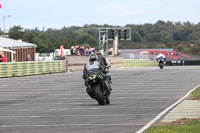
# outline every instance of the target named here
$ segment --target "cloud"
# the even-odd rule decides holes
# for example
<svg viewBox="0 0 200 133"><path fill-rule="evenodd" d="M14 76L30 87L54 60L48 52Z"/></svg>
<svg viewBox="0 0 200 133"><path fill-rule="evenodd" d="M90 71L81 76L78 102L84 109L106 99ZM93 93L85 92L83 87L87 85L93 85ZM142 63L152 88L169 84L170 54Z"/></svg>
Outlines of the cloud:
<svg viewBox="0 0 200 133"><path fill-rule="evenodd" d="M114 15L128 15L130 14L129 7L126 7L128 6L121 4L123 3L109 3L99 6L96 7L95 12L99 14L103 14L107 15L105 14Z"/></svg>

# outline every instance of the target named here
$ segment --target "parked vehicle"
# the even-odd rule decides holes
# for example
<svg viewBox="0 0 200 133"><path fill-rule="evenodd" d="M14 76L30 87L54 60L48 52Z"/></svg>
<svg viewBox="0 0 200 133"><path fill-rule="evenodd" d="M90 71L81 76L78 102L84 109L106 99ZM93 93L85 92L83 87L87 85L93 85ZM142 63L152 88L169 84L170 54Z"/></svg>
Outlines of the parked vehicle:
<svg viewBox="0 0 200 133"><path fill-rule="evenodd" d="M70 49L63 49L63 55L61 55L61 49L56 49L54 53L54 57L57 56L62 56L71 55Z"/></svg>
<svg viewBox="0 0 200 133"><path fill-rule="evenodd" d="M71 53L70 49L63 49L63 55L61 55L61 50L60 49L56 49L53 56L54 60L65 60L67 57L67 55L71 55Z"/></svg>

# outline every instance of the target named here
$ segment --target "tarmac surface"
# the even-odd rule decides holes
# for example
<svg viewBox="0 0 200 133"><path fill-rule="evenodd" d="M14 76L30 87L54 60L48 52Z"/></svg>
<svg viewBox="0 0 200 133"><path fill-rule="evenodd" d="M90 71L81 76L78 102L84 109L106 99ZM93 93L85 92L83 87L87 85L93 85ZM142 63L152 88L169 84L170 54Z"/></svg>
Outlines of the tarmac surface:
<svg viewBox="0 0 200 133"><path fill-rule="evenodd" d="M112 104L104 106L99 106L96 101L90 98L85 91L84 82L81 77L82 72L63 73L31 76L26 77L0 78L0 133L132 133L136 132L157 116L161 112L185 95L186 93L200 84L200 66L176 66L170 67L166 66L162 71L157 67L121 68L117 70L111 70L110 74L112 77L112 86L113 90L110 98ZM156 122L160 122L163 119L161 118Z"/></svg>

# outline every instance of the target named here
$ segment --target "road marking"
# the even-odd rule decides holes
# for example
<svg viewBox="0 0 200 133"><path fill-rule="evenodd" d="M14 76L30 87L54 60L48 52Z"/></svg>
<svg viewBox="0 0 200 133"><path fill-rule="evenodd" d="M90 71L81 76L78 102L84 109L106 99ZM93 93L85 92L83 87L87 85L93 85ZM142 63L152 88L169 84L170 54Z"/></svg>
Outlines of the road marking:
<svg viewBox="0 0 200 133"><path fill-rule="evenodd" d="M92 104L90 102L86 103L87 102L81 103L68 103L64 102L54 103L48 103L50 102L47 103L43 102L45 103L40 103L34 102L36 103L32 102L31 105L29 104L14 104L10 103L6 104L5 103L0 105L2 105L2 106L6 105L17 106L23 106L21 105L26 106L30 106L43 105L85 105ZM163 103L171 101L169 100L167 101L165 100L163 101L144 101L147 103L152 103L153 102L154 103L159 102L159 103L163 102ZM116 104L120 105L123 104L127 104L127 103L128 102L112 102L111 105L116 105ZM137 101L132 101L128 103L129 104L136 103L141 103ZM171 100L173 102L175 100Z"/></svg>
<svg viewBox="0 0 200 133"><path fill-rule="evenodd" d="M144 123L130 124L96 124L91 123L87 124L61 124L47 125L3 125L0 127L5 128L20 127L60 127L75 126L134 126L135 125L140 126L144 125Z"/></svg>
<svg viewBox="0 0 200 133"><path fill-rule="evenodd" d="M0 118L27 118L25 117L30 118L39 118L43 117L41 118L52 117L94 117L105 116L107 117L112 116L110 117L116 116L114 117L119 116L139 116L137 115L142 116L154 116L158 114L112 114L98 115L94 114L96 115L51 115L37 116L0 116Z"/></svg>
<svg viewBox="0 0 200 133"><path fill-rule="evenodd" d="M68 107L70 108L58 108L44 109L28 109L30 108L25 109L13 110L16 111L43 111L47 110L52 111L58 111L73 110L95 110L106 109L104 108L93 108L95 107L91 108L74 108ZM156 108L154 107L123 107L119 106L121 107L115 107L113 108L120 109L125 109L123 108L130 109L139 109L152 108Z"/></svg>
<svg viewBox="0 0 200 133"><path fill-rule="evenodd" d="M112 97L112 99L146 99L150 98L157 99L161 99L166 98L167 99L170 97L161 97L163 96L159 97L155 97L151 96L153 97ZM37 98L37 100L70 100L68 99L73 100L87 100L92 98ZM17 99L0 99L1 100L13 100L11 101L20 100L27 100L29 97L25 98ZM177 98L170 98L175 100ZM30 98L32 98L31 96Z"/></svg>

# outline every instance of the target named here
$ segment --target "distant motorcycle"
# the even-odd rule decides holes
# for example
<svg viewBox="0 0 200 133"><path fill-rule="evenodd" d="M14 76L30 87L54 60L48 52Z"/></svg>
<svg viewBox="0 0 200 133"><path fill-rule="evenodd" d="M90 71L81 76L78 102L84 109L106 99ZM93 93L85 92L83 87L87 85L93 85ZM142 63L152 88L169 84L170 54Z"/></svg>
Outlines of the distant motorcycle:
<svg viewBox="0 0 200 133"><path fill-rule="evenodd" d="M157 59L158 65L160 68L161 69L163 69L165 60L165 59L161 57Z"/></svg>

